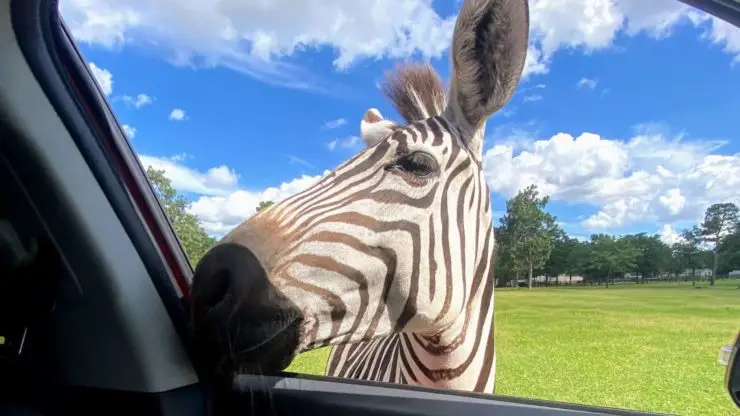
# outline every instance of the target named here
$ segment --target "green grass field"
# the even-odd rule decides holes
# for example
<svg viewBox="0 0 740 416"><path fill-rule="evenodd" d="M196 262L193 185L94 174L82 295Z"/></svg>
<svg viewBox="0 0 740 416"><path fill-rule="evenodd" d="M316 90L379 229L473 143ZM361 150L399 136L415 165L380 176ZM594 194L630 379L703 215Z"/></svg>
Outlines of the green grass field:
<svg viewBox="0 0 740 416"><path fill-rule="evenodd" d="M690 283L653 283L642 285L629 284L610 287L587 287L519 289L497 289L495 296L495 332L497 352L496 394L504 395L687 415L740 415L722 386L724 369L717 361L720 347L731 343L740 326L740 280L720 281L711 289L703 282L700 289L693 289ZM323 375L329 351L321 348L296 357L287 371Z"/></svg>

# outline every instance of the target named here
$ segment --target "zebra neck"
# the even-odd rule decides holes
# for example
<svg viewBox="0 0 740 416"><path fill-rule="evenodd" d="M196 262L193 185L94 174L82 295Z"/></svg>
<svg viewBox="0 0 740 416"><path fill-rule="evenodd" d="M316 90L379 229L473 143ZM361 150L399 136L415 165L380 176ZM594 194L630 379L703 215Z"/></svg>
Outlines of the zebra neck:
<svg viewBox="0 0 740 416"><path fill-rule="evenodd" d="M420 386L492 393L494 388L495 356L493 337L493 281L487 283L479 302L471 302L456 334L451 330L433 337L412 333L398 333L358 343L334 346L330 355L326 372L327 376L416 385Z"/></svg>

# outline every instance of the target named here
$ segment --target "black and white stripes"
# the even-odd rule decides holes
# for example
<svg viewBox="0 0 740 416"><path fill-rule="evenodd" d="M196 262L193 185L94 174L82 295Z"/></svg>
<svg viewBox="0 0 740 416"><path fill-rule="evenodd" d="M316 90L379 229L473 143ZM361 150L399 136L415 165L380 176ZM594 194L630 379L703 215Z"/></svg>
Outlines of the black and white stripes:
<svg viewBox="0 0 740 416"><path fill-rule="evenodd" d="M380 151L405 154L413 149L423 149L440 157L441 173L431 186L411 177L403 179L407 186L423 191L373 199L377 202L400 204L408 208L393 210L398 213L395 221L371 220L358 213L344 217L351 223L363 223L371 233L395 232L399 241L398 248L388 249L384 268L391 271L379 297L364 296L364 290L360 288L361 299L376 299L369 302L375 313L367 313L368 307L361 308L364 315L355 316L354 337L328 342L341 344L333 348L326 374L331 376L346 377L483 391L487 388L492 389L494 353L491 325L493 306L492 258L494 245L488 188L479 165L464 148L460 137L444 118L436 116L396 130L389 139L375 147ZM406 254L411 273L399 275L395 270L399 253ZM402 220L412 208L422 210L424 220L414 223ZM361 319L369 323L366 333L356 333ZM403 303L395 315L388 312L392 303ZM394 284L406 289L400 293L390 291ZM351 344L346 341L369 340ZM367 246L360 249L367 255Z"/></svg>

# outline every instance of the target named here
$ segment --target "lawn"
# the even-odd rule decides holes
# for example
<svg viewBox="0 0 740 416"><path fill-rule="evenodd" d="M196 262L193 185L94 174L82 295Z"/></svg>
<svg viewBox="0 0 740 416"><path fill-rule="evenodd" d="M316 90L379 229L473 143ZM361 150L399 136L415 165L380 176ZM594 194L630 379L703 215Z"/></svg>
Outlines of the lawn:
<svg viewBox="0 0 740 416"><path fill-rule="evenodd" d="M642 285L627 284L610 287L587 287L519 289L496 289L495 333L497 346L496 394L688 415L735 415L739 413L722 387L724 367L717 362L720 347L730 343L740 327L740 280L720 281L711 289L704 282L699 289L692 288L691 283L653 283ZM329 350L322 349L304 353L293 361L288 371L312 374L323 374Z"/></svg>

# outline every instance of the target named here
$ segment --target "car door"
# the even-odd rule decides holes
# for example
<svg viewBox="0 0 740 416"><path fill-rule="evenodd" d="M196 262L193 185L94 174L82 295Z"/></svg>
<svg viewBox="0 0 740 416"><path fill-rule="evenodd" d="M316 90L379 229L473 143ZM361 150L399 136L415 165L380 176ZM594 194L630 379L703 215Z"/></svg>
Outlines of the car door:
<svg viewBox="0 0 740 416"><path fill-rule="evenodd" d="M195 378L190 378L186 369L169 378L177 380L165 388L151 383L127 389L101 385L77 385L66 393L66 410L92 414L100 409L89 404L92 399L108 399L107 409L114 413L124 412L151 414L210 414L229 415L258 414L443 415L456 414L567 415L634 415L647 413L580 405L499 397L453 391L443 391L388 384L369 383L285 373L268 376L243 375L225 383L209 379L198 367L198 357L194 356L189 346L189 283L192 271L170 223L152 190L142 167L122 129L59 15L57 2L44 0L2 0L4 23L10 25L25 64L59 117L110 204L133 246L153 285L157 298L142 298L142 302L161 302L167 315L151 317L168 321L161 326L171 325L177 341L188 357L182 368L190 366ZM729 4L718 1L687 0L686 2L737 24L740 13ZM161 347L157 345L144 345L139 349L144 352ZM142 369L142 373L154 374L157 368ZM163 368L171 364L162 362Z"/></svg>

